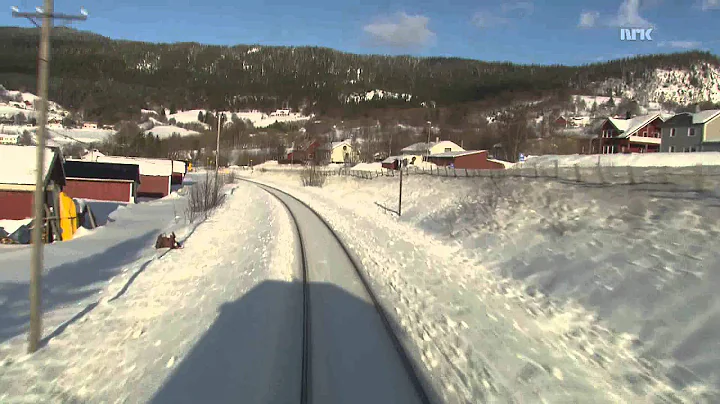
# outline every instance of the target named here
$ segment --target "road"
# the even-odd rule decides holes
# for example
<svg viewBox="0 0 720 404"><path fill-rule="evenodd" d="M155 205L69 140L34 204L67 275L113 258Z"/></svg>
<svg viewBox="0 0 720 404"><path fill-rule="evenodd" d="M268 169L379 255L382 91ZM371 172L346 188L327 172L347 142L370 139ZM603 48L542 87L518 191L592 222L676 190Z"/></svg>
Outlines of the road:
<svg viewBox="0 0 720 404"><path fill-rule="evenodd" d="M308 386L309 402L318 404L331 403L412 403L427 402L424 391L390 336L372 299L356 270L352 261L334 235L320 218L309 208L292 197L266 186L256 185L277 198L287 207L296 222L305 254L309 303Z"/></svg>

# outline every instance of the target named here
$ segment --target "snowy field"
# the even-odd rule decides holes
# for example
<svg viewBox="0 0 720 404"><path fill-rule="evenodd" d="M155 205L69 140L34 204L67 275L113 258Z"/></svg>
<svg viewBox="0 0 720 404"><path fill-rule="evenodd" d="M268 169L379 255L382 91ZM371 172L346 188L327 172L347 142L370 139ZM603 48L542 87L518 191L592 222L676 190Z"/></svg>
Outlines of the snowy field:
<svg viewBox="0 0 720 404"><path fill-rule="evenodd" d="M604 167L686 167L701 164L705 166L720 166L720 152L697 152L695 153L643 153L600 155L555 155L529 156L524 163L519 163L514 166L520 168L531 166L548 167L554 166L557 160L559 167L572 167L576 165L583 167L595 167L599 164Z"/></svg>
<svg viewBox="0 0 720 404"><path fill-rule="evenodd" d="M263 128L271 125L277 122L282 123L304 122L310 119L311 117L296 113L291 113L290 115L278 116L269 116L271 115L259 111L245 112L241 112L223 111L229 117L235 114L241 119L250 121L257 128ZM201 123L198 120L198 116L201 111L204 114L207 111L195 109L196 110L180 111L175 114L170 114L170 110L166 110L168 120L172 118L181 123Z"/></svg>
<svg viewBox="0 0 720 404"><path fill-rule="evenodd" d="M720 233L720 205L716 197L658 187L595 186L529 178L487 179L464 179L406 176L401 219L396 216L398 179L383 177L372 180L330 176L324 188L302 188L297 174L253 171L238 173L283 188L318 209L337 230L360 258L385 304L395 312L411 350L425 365L447 402L719 402L720 368L718 298L720 254L714 244Z"/></svg>
<svg viewBox="0 0 720 404"><path fill-rule="evenodd" d="M200 135L200 133L196 131L189 130L172 125L158 125L160 126L155 126L151 129L145 131L144 133L147 135L149 134L156 135L161 139L165 139L171 137L174 133L182 137L196 135Z"/></svg>

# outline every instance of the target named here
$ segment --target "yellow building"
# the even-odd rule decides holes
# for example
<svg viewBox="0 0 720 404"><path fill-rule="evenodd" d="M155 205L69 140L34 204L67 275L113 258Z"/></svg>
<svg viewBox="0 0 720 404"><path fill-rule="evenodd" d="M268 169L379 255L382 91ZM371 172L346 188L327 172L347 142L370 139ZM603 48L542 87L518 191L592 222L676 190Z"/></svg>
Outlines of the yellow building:
<svg viewBox="0 0 720 404"><path fill-rule="evenodd" d="M345 140L338 142L333 142L327 145L325 152L329 163L355 163L359 161L359 154L353 147L350 141Z"/></svg>

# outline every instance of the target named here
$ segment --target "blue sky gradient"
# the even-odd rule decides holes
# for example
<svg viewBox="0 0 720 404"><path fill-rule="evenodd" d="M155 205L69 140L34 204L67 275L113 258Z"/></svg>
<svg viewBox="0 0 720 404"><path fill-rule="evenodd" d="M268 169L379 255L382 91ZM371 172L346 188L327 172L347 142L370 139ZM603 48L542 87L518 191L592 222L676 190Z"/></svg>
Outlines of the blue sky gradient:
<svg viewBox="0 0 720 404"><path fill-rule="evenodd" d="M75 13L84 5L90 13L89 20L72 26L113 38L158 42L193 42L228 45L241 44L322 46L355 53L406 54L422 56L450 56L492 61L508 61L520 63L577 65L642 54L675 52L696 49L720 54L720 0L488 0L439 2L426 0L367 0L350 4L335 0L244 2L225 0L206 0L202 2L159 0L95 0L90 2L78 0L58 0L55 6L58 12ZM0 14L0 25L32 26L30 22L11 17L10 5L16 5L23 11L32 11L42 0L11 0L6 13ZM652 42L620 42L619 27L634 28L653 28Z"/></svg>

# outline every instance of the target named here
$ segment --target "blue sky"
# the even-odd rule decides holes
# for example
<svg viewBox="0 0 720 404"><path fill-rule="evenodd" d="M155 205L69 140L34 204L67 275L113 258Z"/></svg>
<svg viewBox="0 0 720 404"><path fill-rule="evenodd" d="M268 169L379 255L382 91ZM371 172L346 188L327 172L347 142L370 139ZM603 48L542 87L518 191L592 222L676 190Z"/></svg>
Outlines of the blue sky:
<svg viewBox="0 0 720 404"><path fill-rule="evenodd" d="M74 13L84 5L90 13L88 21L73 24L78 28L114 38L158 42L196 42L213 44L316 45L357 53L406 54L425 56L452 56L493 61L508 61L524 63L577 65L641 54L701 49L720 54L720 0L486 0L441 2L426 0L368 0L352 2L333 0L277 0L270 2L248 2L225 0L185 1L171 0L57 0L55 4L57 12ZM12 18L9 6L16 5L23 11L32 11L42 0L11 0L6 13L0 14L0 25L32 26L30 22ZM650 42L620 42L620 28L653 28Z"/></svg>

